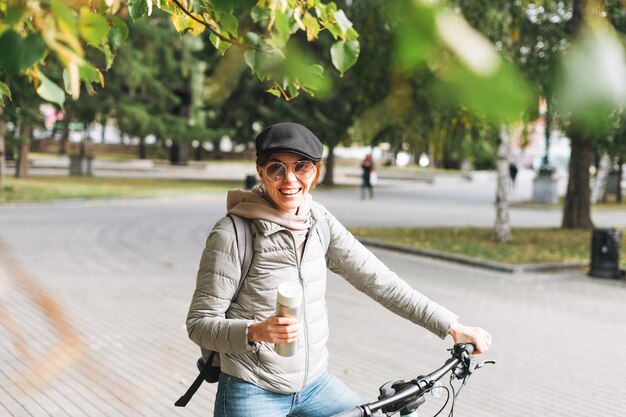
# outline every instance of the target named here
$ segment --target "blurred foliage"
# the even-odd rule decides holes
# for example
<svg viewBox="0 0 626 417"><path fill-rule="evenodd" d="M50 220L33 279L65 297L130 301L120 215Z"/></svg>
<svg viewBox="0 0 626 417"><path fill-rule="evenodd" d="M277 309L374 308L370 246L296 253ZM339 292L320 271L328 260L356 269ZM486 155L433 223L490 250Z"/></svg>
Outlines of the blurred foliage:
<svg viewBox="0 0 626 417"><path fill-rule="evenodd" d="M0 5L0 94L10 96L12 77L19 74L27 75L42 97L63 106L64 98L59 77L53 82L41 70L49 61L58 62L64 69L65 89L75 99L79 98L81 82L89 91L94 83L104 85L103 72L112 66L118 48L128 35L128 25L121 19L128 14L135 22L153 14L153 9L158 8L169 14L168 25L182 34L197 36L205 34L216 50L223 54L232 44L245 49L245 61L260 80L268 80L272 85L271 92L289 98L297 96L301 89L312 93L323 87L323 68L319 63L290 58L287 50L290 38L296 33L304 33L307 41L314 42L322 31L333 39L331 61L341 75L357 61L359 53L358 34L344 12L332 2L325 3L319 0L295 1L227 1L201 0L194 2L174 0L165 2L149 0L129 0L127 6L120 0L81 0L69 2L62 0L43 1L1 0ZM97 66L88 54L90 50L98 51L103 57L104 65Z"/></svg>
<svg viewBox="0 0 626 417"><path fill-rule="evenodd" d="M464 159L487 168L497 140L497 124L533 121L537 116L537 94L551 103L569 101L557 97L555 80L567 81L562 91L586 91L582 88L571 88L571 83L580 83L580 76L557 76L556 67L562 61L564 69L583 66L560 59L574 44L573 3L558 1L451 0L439 3L417 0L371 0L327 2L315 1L178 1L159 4L141 0L130 1L127 7L119 1L68 4L55 0L52 8L37 12L32 1L0 0L0 37L18 41L0 55L0 81L0 91L7 95L17 72L28 75L39 87L38 70L54 82L65 78L64 89L76 96L80 80L86 93L78 103L64 102L70 118L89 123L113 118L124 133L141 139L154 134L159 144L169 139L175 143L210 142L215 149L225 135L237 143L249 143L260 127L281 120L296 120L309 126L330 146L359 142L368 145L388 141L393 153L403 149L416 154L429 153L436 166L458 168ZM615 26L610 39L622 41L617 33L624 30L624 9L619 0L605 1L606 18L591 28ZM209 93L218 87L193 83L191 74L199 69L212 78L220 70L223 75L209 81L231 86L216 99ZM49 40L46 28L25 24L34 16L47 17L54 27L63 27L64 42ZM252 70L244 74L222 64L235 48L242 51L238 59ZM611 127L616 126L620 113L599 105L602 114L613 114ZM561 105L561 123L565 127L574 120ZM591 80L609 79L588 71L578 71ZM7 56L18 57L20 72L6 60ZM50 54L39 58L42 39ZM581 53L581 59L595 69L594 60ZM332 63L338 71L326 71L324 63ZM45 87L49 101L56 94ZM612 43L614 51L620 51L621 43ZM291 101L301 90L309 93ZM598 121L597 112L585 120ZM600 54L616 61L616 54ZM199 109L195 96L202 96ZM189 39L199 40L194 47Z"/></svg>

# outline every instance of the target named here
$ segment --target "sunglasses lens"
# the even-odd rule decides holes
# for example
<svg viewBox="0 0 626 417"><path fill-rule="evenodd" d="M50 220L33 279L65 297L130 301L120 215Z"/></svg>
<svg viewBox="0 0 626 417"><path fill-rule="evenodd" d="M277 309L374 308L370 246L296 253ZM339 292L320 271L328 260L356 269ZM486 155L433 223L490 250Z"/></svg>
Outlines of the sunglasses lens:
<svg viewBox="0 0 626 417"><path fill-rule="evenodd" d="M275 181L282 180L284 177L286 172L286 168L284 164L277 162L273 162L266 165L265 170L267 176L271 181Z"/></svg>
<svg viewBox="0 0 626 417"><path fill-rule="evenodd" d="M305 180L309 178L314 174L315 170L315 166L312 162L308 161L299 161L295 163L294 168L295 175L301 180Z"/></svg>

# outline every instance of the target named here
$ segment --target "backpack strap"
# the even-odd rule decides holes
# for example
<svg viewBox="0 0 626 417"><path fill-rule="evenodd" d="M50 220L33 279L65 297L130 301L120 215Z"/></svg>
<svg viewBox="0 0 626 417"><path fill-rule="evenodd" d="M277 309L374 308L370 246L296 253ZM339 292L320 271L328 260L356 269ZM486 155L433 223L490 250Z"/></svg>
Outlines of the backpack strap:
<svg viewBox="0 0 626 417"><path fill-rule="evenodd" d="M250 268L253 255L253 239L251 229L251 220L234 214L229 214L232 220L235 229L237 246L241 272L239 283L237 289L231 301L237 297L248 273ZM202 384L210 374L212 366L219 366L219 356L216 352L201 348L202 357L199 359L197 364L200 371L199 375L186 392L174 405L178 407L185 407Z"/></svg>
<svg viewBox="0 0 626 417"><path fill-rule="evenodd" d="M236 234L236 238L238 250L239 259L241 267L241 272L239 284L236 292L233 297L233 301L237 296L250 269L253 253L253 242L251 228L251 220L234 214L229 214L233 222Z"/></svg>
<svg viewBox="0 0 626 417"><path fill-rule="evenodd" d="M210 371L210 365L217 352L212 351L205 364L202 358L198 359L198 368L200 369L200 373L189 388L184 395L179 398L175 403L175 407L185 407L199 388L204 381L209 377Z"/></svg>
<svg viewBox="0 0 626 417"><path fill-rule="evenodd" d="M326 252L328 249L330 241L330 228L325 214L325 210L322 205L314 201L311 207L311 211L313 216L320 225L318 229L318 233L320 237L323 246ZM321 233L319 232L321 228Z"/></svg>

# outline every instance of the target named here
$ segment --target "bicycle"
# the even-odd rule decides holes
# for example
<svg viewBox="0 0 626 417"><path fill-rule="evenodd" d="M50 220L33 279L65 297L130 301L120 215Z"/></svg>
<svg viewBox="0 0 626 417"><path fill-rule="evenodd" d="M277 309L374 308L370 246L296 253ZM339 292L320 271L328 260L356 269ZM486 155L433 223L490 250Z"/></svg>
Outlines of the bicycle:
<svg viewBox="0 0 626 417"><path fill-rule="evenodd" d="M451 395L450 390L438 381L450 371L450 386L452 390L452 404L448 416L452 417L454 412L454 405L459 394L473 372L487 364L495 364L495 361L490 360L479 362L470 356L476 347L472 344L458 344L454 345L452 349L448 349L451 353L451 357L438 369L425 376L421 376L409 381L401 380L384 384L380 387L378 401L364 404L335 415L334 417L363 417L374 416L378 411L382 411L385 416L391 416L399 412L402 417L417 417L417 410L426 400L423 396L429 392L436 396L443 390L447 391L447 398L444 404L434 417L436 417L444 410L448 403ZM454 379L463 380L457 392L452 383Z"/></svg>

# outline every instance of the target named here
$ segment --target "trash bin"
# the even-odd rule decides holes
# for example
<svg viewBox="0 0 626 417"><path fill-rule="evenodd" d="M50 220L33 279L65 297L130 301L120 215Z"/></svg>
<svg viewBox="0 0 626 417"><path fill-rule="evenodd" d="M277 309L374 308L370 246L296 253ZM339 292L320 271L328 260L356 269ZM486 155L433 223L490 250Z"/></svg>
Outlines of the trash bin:
<svg viewBox="0 0 626 417"><path fill-rule="evenodd" d="M246 175L244 183L245 189L252 189L257 183L258 182L256 176L254 175Z"/></svg>
<svg viewBox="0 0 626 417"><path fill-rule="evenodd" d="M621 278L621 273L619 266L619 252L621 240L621 231L614 229L593 229L591 244L591 262L589 275L594 277L611 278Z"/></svg>

